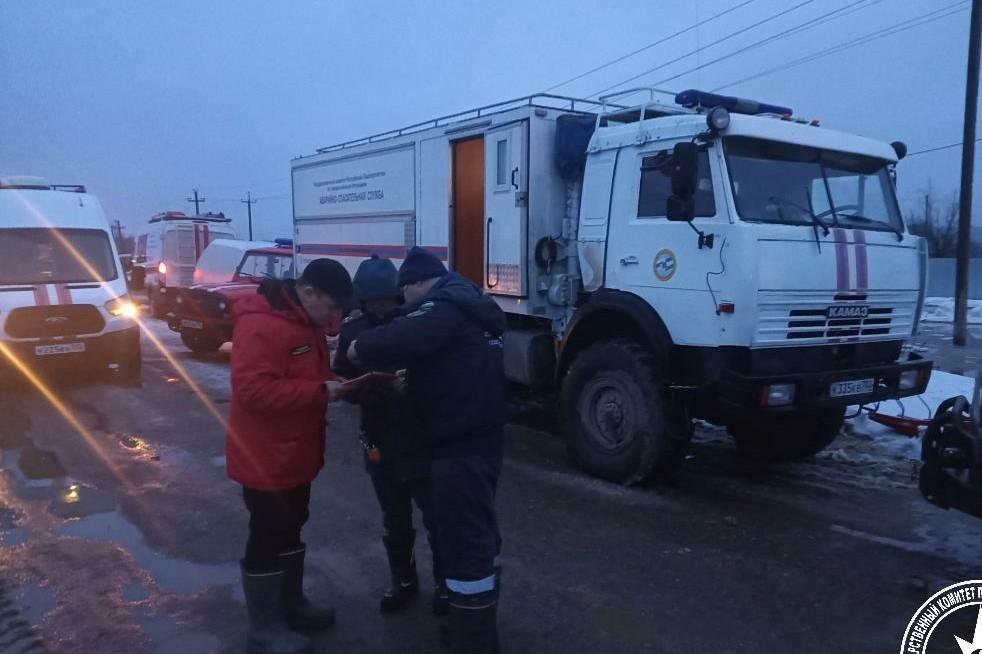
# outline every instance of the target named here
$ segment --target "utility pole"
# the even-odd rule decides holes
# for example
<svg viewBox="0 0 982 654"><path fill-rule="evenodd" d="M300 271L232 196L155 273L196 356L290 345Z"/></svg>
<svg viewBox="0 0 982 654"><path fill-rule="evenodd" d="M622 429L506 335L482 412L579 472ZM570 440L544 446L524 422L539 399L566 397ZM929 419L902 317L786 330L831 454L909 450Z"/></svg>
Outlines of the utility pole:
<svg viewBox="0 0 982 654"><path fill-rule="evenodd" d="M248 210L249 239L250 241L253 240L252 213L252 205L259 201L251 199L251 191L247 193L247 199L241 199L240 202L247 204Z"/></svg>
<svg viewBox="0 0 982 654"><path fill-rule="evenodd" d="M199 199L198 190L199 189L195 188L193 190L193 198L191 197L186 198L188 202L193 202L195 206L195 215L200 215L200 209L199 204L205 202L207 198L201 197Z"/></svg>
<svg viewBox="0 0 982 654"><path fill-rule="evenodd" d="M976 119L978 99L980 56L982 33L982 0L973 0L972 5L966 89L963 141L956 272L954 326L953 343L957 346L965 346L967 341L967 303L969 271L971 247L971 218L976 130Z"/></svg>

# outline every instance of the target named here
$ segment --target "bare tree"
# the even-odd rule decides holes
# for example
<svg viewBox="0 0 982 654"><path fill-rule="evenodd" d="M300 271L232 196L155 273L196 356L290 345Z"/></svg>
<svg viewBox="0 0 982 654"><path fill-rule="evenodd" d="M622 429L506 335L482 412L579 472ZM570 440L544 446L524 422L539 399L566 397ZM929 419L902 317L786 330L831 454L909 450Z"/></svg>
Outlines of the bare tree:
<svg viewBox="0 0 982 654"><path fill-rule="evenodd" d="M929 248L929 256L938 258L954 257L956 253L958 234L958 216L959 210L957 193L952 193L946 201L937 198L930 184L924 195L924 205L922 210L910 212L907 217L907 222L910 233L926 238Z"/></svg>

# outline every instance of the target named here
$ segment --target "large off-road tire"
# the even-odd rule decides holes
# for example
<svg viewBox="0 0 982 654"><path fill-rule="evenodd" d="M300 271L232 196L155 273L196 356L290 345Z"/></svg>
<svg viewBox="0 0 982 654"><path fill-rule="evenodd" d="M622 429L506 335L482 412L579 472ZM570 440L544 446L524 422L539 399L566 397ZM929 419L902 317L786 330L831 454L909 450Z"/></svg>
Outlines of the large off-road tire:
<svg viewBox="0 0 982 654"><path fill-rule="evenodd" d="M653 475L662 478L670 476L682 462L692 431L692 424L684 405L673 400L655 357L631 339L615 338L592 345L576 356L562 385L561 414L569 454L574 463L591 475L629 485L638 483Z"/></svg>
<svg viewBox="0 0 982 654"><path fill-rule="evenodd" d="M781 461L801 460L817 454L831 444L840 433L844 422L845 408L831 408L820 411L814 410L783 414L760 414L732 420L727 428L741 454L762 460Z"/></svg>
<svg viewBox="0 0 982 654"><path fill-rule="evenodd" d="M206 331L199 333L192 333L185 331L181 331L181 339L185 346L193 352L199 354L212 353L218 351L225 342L219 337Z"/></svg>

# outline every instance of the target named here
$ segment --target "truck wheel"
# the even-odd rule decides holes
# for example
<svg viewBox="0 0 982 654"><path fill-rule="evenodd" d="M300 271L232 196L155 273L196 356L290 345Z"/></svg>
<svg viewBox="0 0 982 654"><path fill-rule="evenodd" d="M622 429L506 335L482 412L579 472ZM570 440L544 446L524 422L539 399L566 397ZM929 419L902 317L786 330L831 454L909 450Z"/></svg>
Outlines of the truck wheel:
<svg viewBox="0 0 982 654"><path fill-rule="evenodd" d="M186 332L181 332L181 339L185 346L193 352L199 354L212 353L219 350L224 343L221 339L213 335L207 333L199 334L193 334Z"/></svg>
<svg viewBox="0 0 982 654"><path fill-rule="evenodd" d="M692 432L691 421L681 404L674 403L651 353L630 339L612 339L591 346L577 356L563 382L561 411L570 457L581 469L597 477L630 485L638 483L653 475L666 477L676 470L682 461Z"/></svg>
<svg viewBox="0 0 982 654"><path fill-rule="evenodd" d="M147 290L148 301L150 312L152 317L158 319L163 319L166 315L165 309L159 299L159 292L154 289L154 287L148 287Z"/></svg>
<svg viewBox="0 0 982 654"><path fill-rule="evenodd" d="M822 412L812 411L783 414L757 415L732 421L727 427L741 454L755 458L774 461L788 461L805 459L823 450L835 440L844 424L845 408L833 408Z"/></svg>

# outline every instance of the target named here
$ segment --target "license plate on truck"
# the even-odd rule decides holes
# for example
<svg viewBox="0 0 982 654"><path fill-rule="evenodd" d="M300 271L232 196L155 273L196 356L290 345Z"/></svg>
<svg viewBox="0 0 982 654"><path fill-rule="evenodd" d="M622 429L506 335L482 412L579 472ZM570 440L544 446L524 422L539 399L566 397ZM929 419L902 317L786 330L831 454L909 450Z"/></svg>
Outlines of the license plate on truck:
<svg viewBox="0 0 982 654"><path fill-rule="evenodd" d="M835 398L868 394L872 392L874 388L875 380L871 378L867 379L842 381L831 384L829 393L830 397Z"/></svg>
<svg viewBox="0 0 982 654"><path fill-rule="evenodd" d="M84 352L86 348L85 343L69 343L65 344L61 344L39 345L35 347L35 354L39 356L53 355Z"/></svg>
<svg viewBox="0 0 982 654"><path fill-rule="evenodd" d="M200 321L190 320L186 319L182 319L180 323L182 327L194 329L203 329L204 324Z"/></svg>

